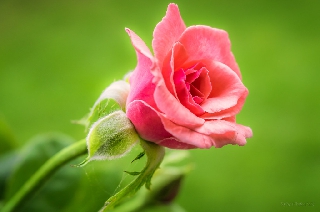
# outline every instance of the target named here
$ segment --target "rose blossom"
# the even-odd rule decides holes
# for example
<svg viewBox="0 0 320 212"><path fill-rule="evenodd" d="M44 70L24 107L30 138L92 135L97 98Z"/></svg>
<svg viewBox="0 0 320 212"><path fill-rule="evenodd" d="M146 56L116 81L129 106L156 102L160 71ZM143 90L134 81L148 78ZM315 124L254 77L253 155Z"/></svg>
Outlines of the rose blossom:
<svg viewBox="0 0 320 212"><path fill-rule="evenodd" d="M127 115L142 138L169 148L178 149L221 147L227 144L245 145L247 138L253 136L250 128L235 123L235 115L240 112L248 92L247 88L243 85L239 68L230 49L230 43L227 32L206 26L197 25L186 28L179 12L178 5L170 4L162 21L155 27L152 44L154 57L139 36L129 29L126 30L136 51L138 63L130 78L130 92L126 104Z"/></svg>

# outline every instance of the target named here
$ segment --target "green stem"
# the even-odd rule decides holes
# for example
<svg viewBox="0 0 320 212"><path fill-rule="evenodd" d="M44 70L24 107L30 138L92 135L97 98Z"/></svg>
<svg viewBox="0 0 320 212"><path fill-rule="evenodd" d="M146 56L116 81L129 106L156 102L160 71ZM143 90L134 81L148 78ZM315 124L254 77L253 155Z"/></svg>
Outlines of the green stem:
<svg viewBox="0 0 320 212"><path fill-rule="evenodd" d="M129 197L133 195L145 184L147 189L150 189L151 181L151 179L154 173L161 163L164 157L165 152L164 147L158 145L141 139L141 145L145 151L145 152L147 156L147 162L145 168L143 169L138 177L128 185L106 201L104 207L100 210L103 211L108 211L114 208L114 206L125 198Z"/></svg>
<svg viewBox="0 0 320 212"><path fill-rule="evenodd" d="M46 162L20 189L4 206L1 211L4 212L11 212L17 209L24 202L33 195L42 184L57 170L68 162L78 157L87 153L86 139L83 139L65 148L60 151Z"/></svg>

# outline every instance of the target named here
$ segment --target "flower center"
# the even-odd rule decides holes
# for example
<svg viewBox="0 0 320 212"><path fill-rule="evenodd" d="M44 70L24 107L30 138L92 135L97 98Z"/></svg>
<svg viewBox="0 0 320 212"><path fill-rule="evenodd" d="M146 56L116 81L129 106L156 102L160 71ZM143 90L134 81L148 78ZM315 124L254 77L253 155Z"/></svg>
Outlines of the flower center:
<svg viewBox="0 0 320 212"><path fill-rule="evenodd" d="M211 86L210 81L208 77L208 73L207 69L203 66L197 64L189 68L183 68L177 69L174 73L173 79L174 81L177 97L183 105L193 112L197 115L200 115L204 113L204 111L201 107L201 104L206 100L208 96L211 91Z"/></svg>

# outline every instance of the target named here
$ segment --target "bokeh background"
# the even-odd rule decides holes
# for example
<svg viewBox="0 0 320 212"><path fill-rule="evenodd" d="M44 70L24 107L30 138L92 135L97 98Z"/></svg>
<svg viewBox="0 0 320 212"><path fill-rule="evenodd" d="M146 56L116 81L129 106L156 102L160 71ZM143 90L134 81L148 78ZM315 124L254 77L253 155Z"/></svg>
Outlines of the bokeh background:
<svg viewBox="0 0 320 212"><path fill-rule="evenodd" d="M250 0L238 1L207 1L203 0L191 1L176 0L183 18L187 26L198 24L206 25L227 30L232 43L232 50L241 69L244 83L250 92L243 110L237 117L238 122L251 127L254 134L245 147L227 146L220 149L200 150L191 150L190 160L194 165L194 170L184 179L182 188L176 202L187 211L319 211L320 207L320 73L319 54L320 46L320 2L315 0L297 1ZM84 138L84 127L70 123L81 118L87 113L104 88L114 81L121 78L136 66L136 56L124 28L127 27L135 31L150 47L154 27L164 15L169 1L150 1L146 0L126 1L105 0L81 1L0 0L0 124L1 154L21 148L35 135L50 132L61 132L77 140ZM91 185L89 189L92 200L99 198L96 189L107 195L111 194L122 178L112 181L95 173L94 167L81 172L83 179ZM123 160L99 162L99 166L120 167L119 174L109 174L121 176L122 164L127 164Z"/></svg>

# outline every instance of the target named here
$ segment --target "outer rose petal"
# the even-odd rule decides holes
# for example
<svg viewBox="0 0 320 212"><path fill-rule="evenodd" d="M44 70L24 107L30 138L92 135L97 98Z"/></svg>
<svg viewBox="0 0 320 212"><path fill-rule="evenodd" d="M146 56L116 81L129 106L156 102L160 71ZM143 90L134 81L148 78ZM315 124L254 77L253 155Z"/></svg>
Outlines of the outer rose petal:
<svg viewBox="0 0 320 212"><path fill-rule="evenodd" d="M129 29L126 30L130 37L133 45L136 51L138 63L137 66L130 76L131 89L127 100L127 104L131 102L136 99L141 100L146 102L153 107L156 108L156 104L154 102L153 95L155 87L152 81L153 77L151 73L150 74L150 69L153 64L153 57L150 51L143 41L142 41L140 37L135 34L134 32Z"/></svg>
<svg viewBox="0 0 320 212"><path fill-rule="evenodd" d="M174 123L163 116L160 116L163 124L166 130L183 143L189 144L199 148L209 148L215 144L215 139L207 135L196 132L186 127L181 126Z"/></svg>
<svg viewBox="0 0 320 212"><path fill-rule="evenodd" d="M238 124L235 124L236 126L237 131L246 138L251 138L253 135L252 129L249 127Z"/></svg>
<svg viewBox="0 0 320 212"><path fill-rule="evenodd" d="M163 21L159 22L155 28L153 35L154 39L153 38L152 44L155 56L158 60L160 67L162 67L162 63L165 57L172 47L173 45L179 38L186 28L186 27L180 15L178 7L176 4L169 4L166 14L166 16L161 20Z"/></svg>
<svg viewBox="0 0 320 212"><path fill-rule="evenodd" d="M128 104L126 113L128 118L129 118L134 125L137 131L142 138L149 141L157 142L166 138L171 137L172 137L164 128L158 114L151 106L144 102L140 100L134 100L134 101Z"/></svg>
<svg viewBox="0 0 320 212"><path fill-rule="evenodd" d="M214 146L218 148L228 144L237 144L241 146L246 144L246 138L248 138L252 137L252 132L250 128L227 121L223 120L213 120L209 121L206 121L204 125L195 129L194 130L201 134L209 135L210 136L216 139L215 140Z"/></svg>
<svg viewBox="0 0 320 212"><path fill-rule="evenodd" d="M209 70L208 74L211 81L212 90L207 100L203 102L202 107L205 111L212 115L212 117L221 118L231 116L237 114L241 109L244 103L244 99L245 99L248 93L247 89L243 84L240 79L229 67L224 64L220 62L214 61L206 62L206 65Z"/></svg>
<svg viewBox="0 0 320 212"><path fill-rule="evenodd" d="M191 26L186 29L181 36L179 40L185 48L189 56L189 61L195 60L194 61L206 59L218 61L223 63L230 67L241 79L241 74L237 64L231 51L231 46L229 38L227 33L223 30L213 28L206 26Z"/></svg>
<svg viewBox="0 0 320 212"><path fill-rule="evenodd" d="M143 139L154 142L160 145L175 149L185 149L196 148L194 146L180 142L169 133L165 130L160 118L158 112L144 102L139 100L135 100L128 105L126 113L128 117L134 125L136 130Z"/></svg>
<svg viewBox="0 0 320 212"><path fill-rule="evenodd" d="M182 142L193 145L199 148L209 148L212 146L219 148L225 145L230 144L237 144L242 146L246 144L246 138L252 137L252 132L250 128L230 122L222 120L207 121L205 124L199 127L192 130L188 128L181 126L177 125L164 117L165 116L161 116L161 119L164 125L165 129Z"/></svg>
<svg viewBox="0 0 320 212"><path fill-rule="evenodd" d="M172 137L167 139L162 140L156 144L158 144L172 149L193 149L197 148L196 146L181 142L176 139L177 138Z"/></svg>
<svg viewBox="0 0 320 212"><path fill-rule="evenodd" d="M131 30L127 28L126 27L126 31L130 37L132 43L136 51L142 54L151 59L153 58L153 57L149 49L146 45L144 41L137 35Z"/></svg>

